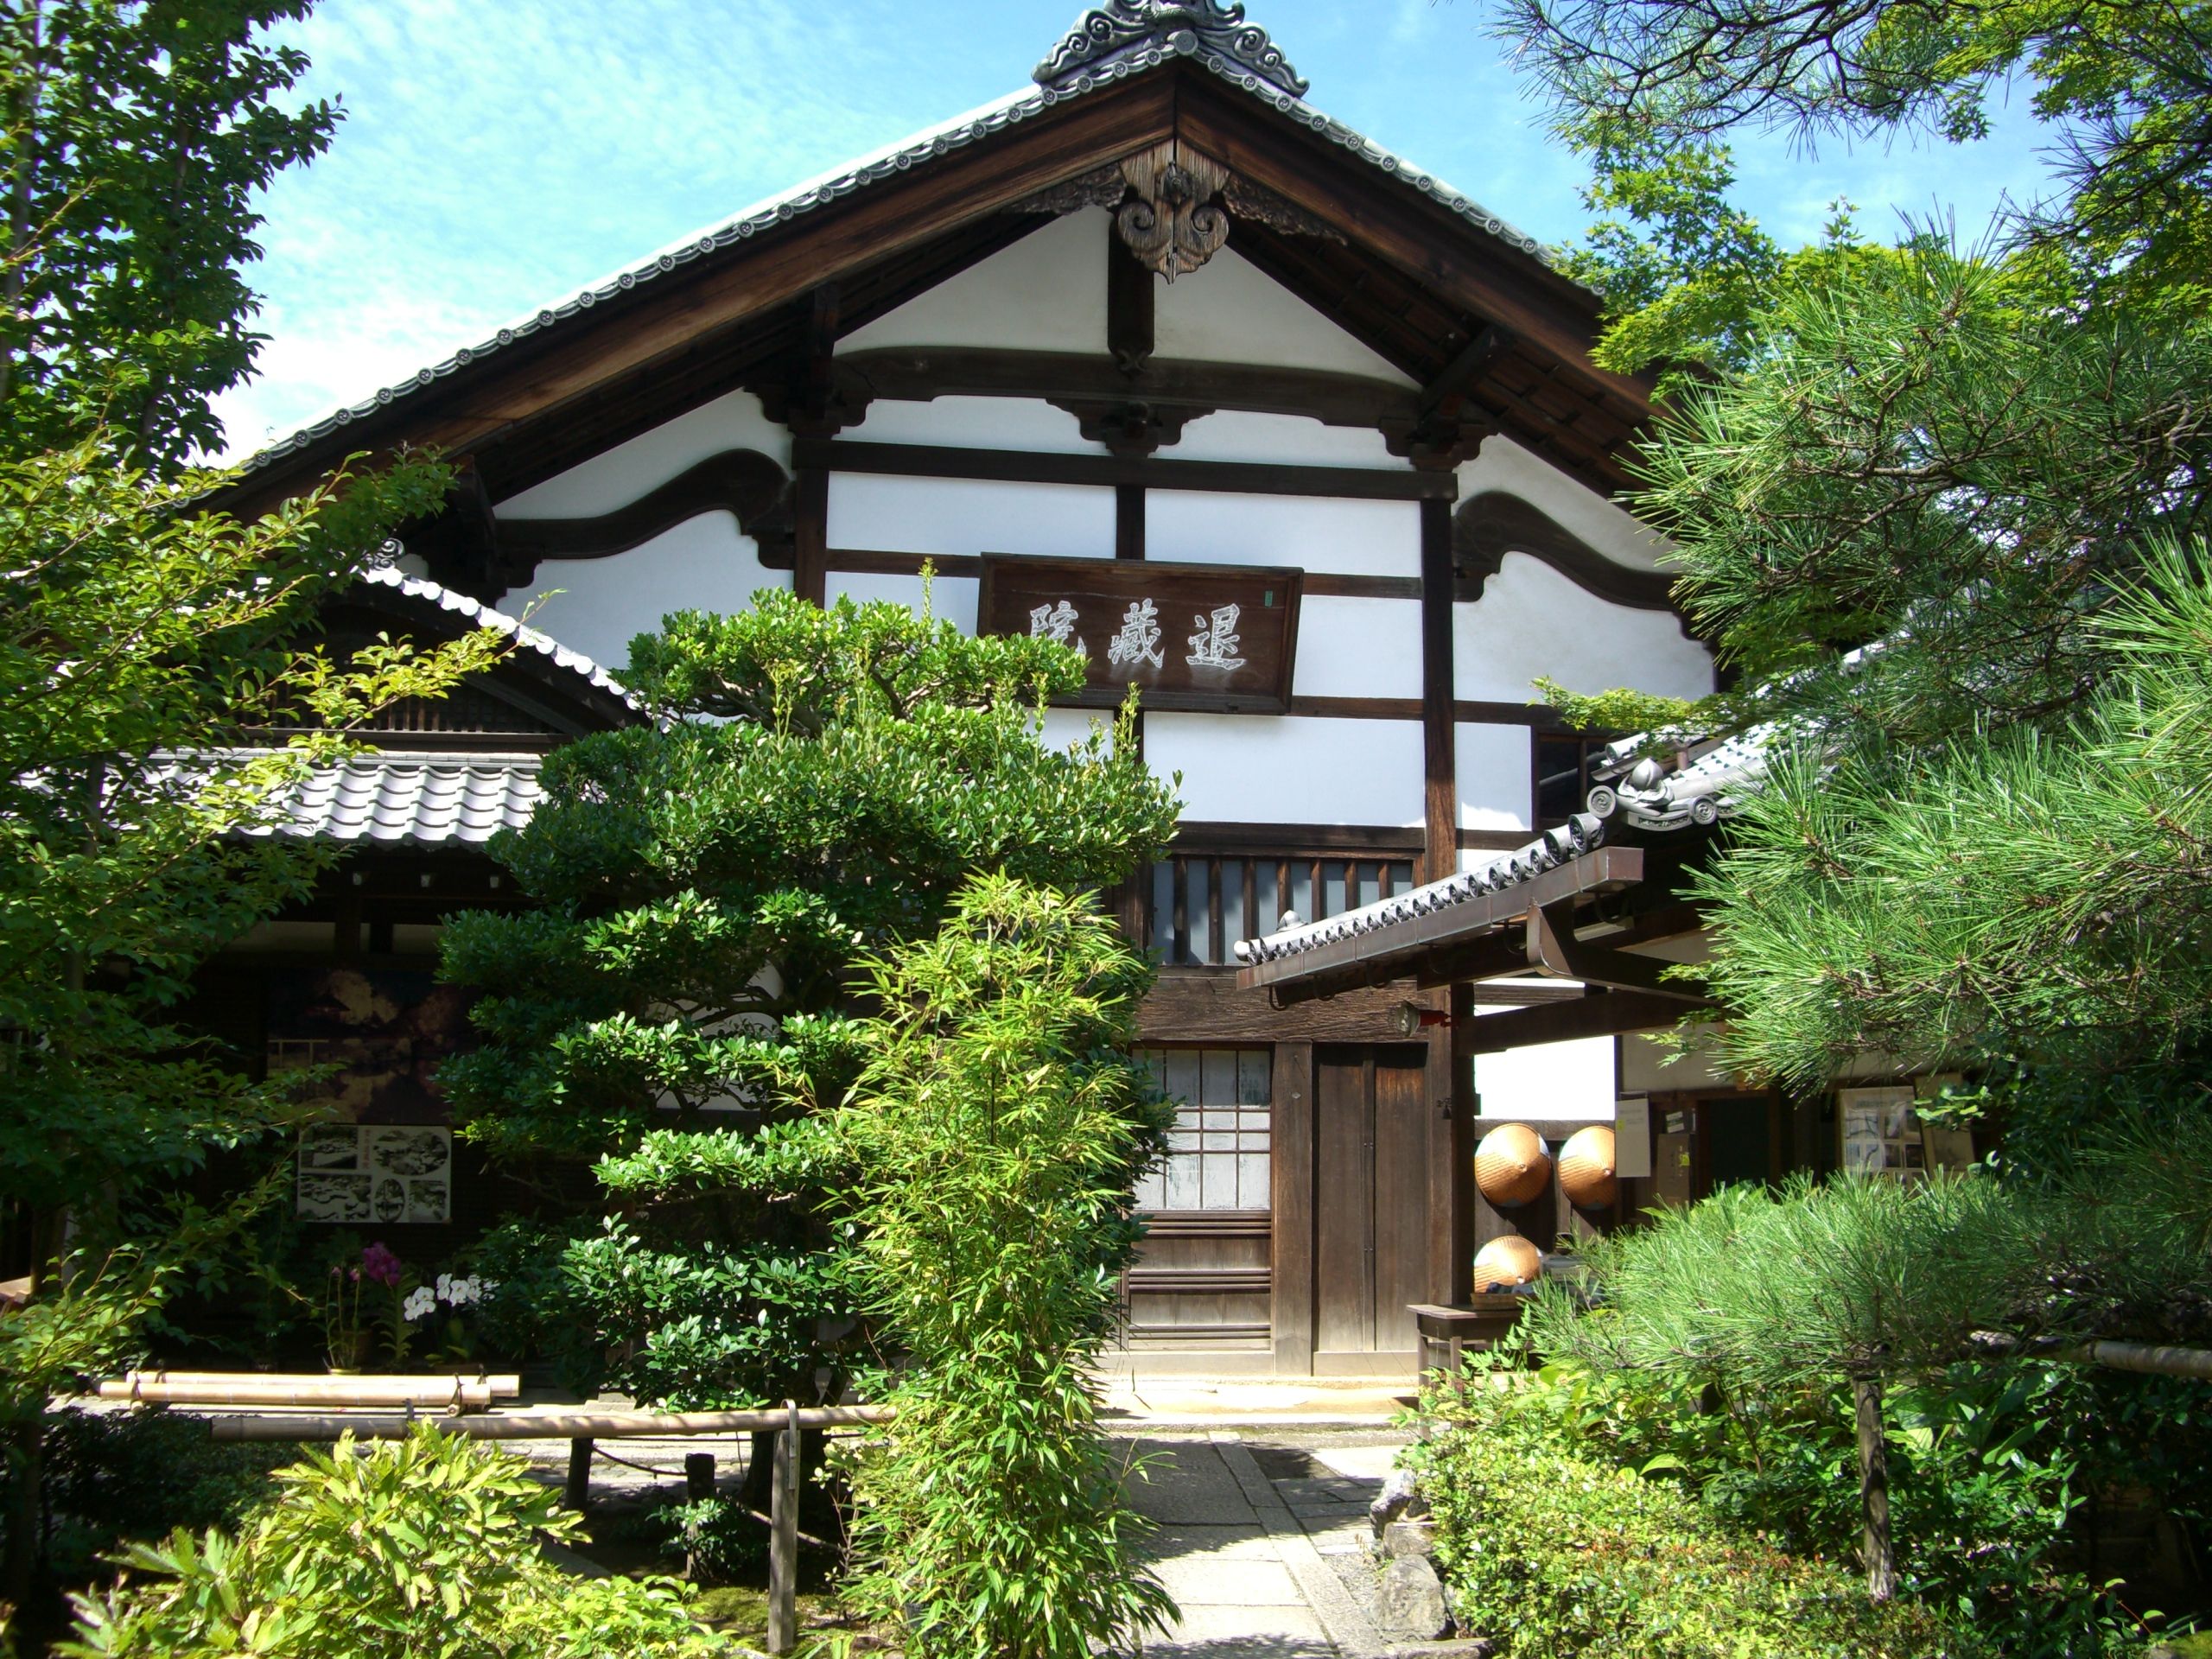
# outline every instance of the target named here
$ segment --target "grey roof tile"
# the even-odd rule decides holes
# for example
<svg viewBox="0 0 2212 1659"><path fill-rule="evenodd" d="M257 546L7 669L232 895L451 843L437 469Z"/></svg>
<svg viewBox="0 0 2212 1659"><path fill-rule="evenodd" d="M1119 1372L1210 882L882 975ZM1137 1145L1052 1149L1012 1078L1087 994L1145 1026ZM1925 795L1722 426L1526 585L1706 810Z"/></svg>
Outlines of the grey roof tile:
<svg viewBox="0 0 2212 1659"><path fill-rule="evenodd" d="M334 767L319 768L274 806L280 821L251 833L288 835L351 843L419 847L480 846L502 829L522 827L543 797L538 779L542 757L534 753L457 753L392 752L353 755Z"/></svg>
<svg viewBox="0 0 2212 1659"><path fill-rule="evenodd" d="M520 645L544 656L561 667L584 678L590 684L620 699L635 712L645 714L647 709L603 667L589 658L514 617L427 578L409 575L389 565L365 569L360 580L433 605L474 626L490 627L512 636Z"/></svg>

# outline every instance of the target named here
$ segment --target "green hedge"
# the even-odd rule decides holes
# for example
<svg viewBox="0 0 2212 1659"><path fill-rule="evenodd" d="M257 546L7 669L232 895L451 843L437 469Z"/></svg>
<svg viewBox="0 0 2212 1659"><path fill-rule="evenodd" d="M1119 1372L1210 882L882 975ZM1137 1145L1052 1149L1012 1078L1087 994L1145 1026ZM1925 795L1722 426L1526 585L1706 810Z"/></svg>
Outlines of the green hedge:
<svg viewBox="0 0 2212 1659"><path fill-rule="evenodd" d="M1496 1642L1498 1659L1563 1659L1586 1653L1650 1659L1984 1659L1996 1651L1971 1631L1920 1605L1870 1603L1854 1575L1839 1566L1788 1555L1764 1542L1730 1537L1673 1484L1466 1427L1452 1428L1423 1448L1423 1487L1438 1519L1438 1558L1462 1623Z"/></svg>

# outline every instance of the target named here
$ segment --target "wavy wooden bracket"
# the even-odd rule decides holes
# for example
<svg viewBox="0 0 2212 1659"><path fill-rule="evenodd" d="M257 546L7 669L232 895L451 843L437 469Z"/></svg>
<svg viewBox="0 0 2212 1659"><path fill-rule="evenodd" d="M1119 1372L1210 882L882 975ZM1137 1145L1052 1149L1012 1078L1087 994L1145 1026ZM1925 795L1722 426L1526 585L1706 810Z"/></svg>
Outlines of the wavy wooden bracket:
<svg viewBox="0 0 2212 1659"><path fill-rule="evenodd" d="M531 569L542 559L596 559L629 551L681 523L710 512L728 512L736 518L739 530L760 544L763 563L786 569L791 560L793 510L791 477L775 460L752 449L733 449L703 460L622 508L590 518L505 518L498 523L499 550L504 560Z"/></svg>
<svg viewBox="0 0 2212 1659"><path fill-rule="evenodd" d="M1531 910L1527 919L1527 958L1530 965L1548 973L1611 988L1634 990L1698 1005L1710 1001L1707 987L1699 980L1662 977L1675 965L1661 959L1637 956L1599 943L1586 943L1575 939L1573 900L1568 899Z"/></svg>
<svg viewBox="0 0 2212 1659"><path fill-rule="evenodd" d="M1453 511L1452 552L1459 600L1478 601L1489 579L1497 574L1509 552L1527 553L1596 596L1630 607L1681 613L1671 595L1675 579L1667 573L1632 569L1607 558L1535 505L1518 495L1492 489L1473 494Z"/></svg>

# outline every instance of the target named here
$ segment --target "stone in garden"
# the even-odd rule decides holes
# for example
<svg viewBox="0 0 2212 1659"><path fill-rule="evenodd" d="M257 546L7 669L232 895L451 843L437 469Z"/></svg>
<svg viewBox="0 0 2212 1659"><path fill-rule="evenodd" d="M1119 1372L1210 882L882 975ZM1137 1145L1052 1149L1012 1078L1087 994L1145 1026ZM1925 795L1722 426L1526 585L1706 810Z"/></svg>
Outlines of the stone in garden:
<svg viewBox="0 0 2212 1659"><path fill-rule="evenodd" d="M1396 1470L1389 1475L1381 1491L1368 1508L1371 1525L1379 1535L1395 1520L1423 1517L1430 1512L1427 1501L1419 1494L1415 1471Z"/></svg>
<svg viewBox="0 0 2212 1659"><path fill-rule="evenodd" d="M1382 1576L1378 1599L1378 1621L1388 1630L1421 1640L1432 1640L1450 1633L1451 1621L1446 1606L1443 1586L1430 1562L1423 1556L1408 1556L1395 1560Z"/></svg>
<svg viewBox="0 0 2212 1659"><path fill-rule="evenodd" d="M1425 1520L1401 1520L1391 1522L1384 1530L1382 1541L1382 1553L1387 1557L1394 1559L1409 1556L1427 1556L1433 1554L1435 1536L1434 1522Z"/></svg>

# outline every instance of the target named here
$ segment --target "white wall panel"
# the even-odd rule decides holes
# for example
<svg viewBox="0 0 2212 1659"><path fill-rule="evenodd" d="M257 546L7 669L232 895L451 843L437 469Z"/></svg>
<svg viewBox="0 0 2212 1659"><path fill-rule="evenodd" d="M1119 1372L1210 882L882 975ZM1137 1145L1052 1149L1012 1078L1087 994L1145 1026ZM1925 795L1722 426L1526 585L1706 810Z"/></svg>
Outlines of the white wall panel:
<svg viewBox="0 0 2212 1659"><path fill-rule="evenodd" d="M842 573L832 570L826 576L826 594L830 602L847 595L858 603L883 600L899 604L919 615L925 605L925 582L918 576L865 573ZM950 622L963 632L973 635L976 628L980 583L976 579L932 575L926 597L934 619Z"/></svg>
<svg viewBox="0 0 2212 1659"><path fill-rule="evenodd" d="M1154 489L1147 492L1146 551L1148 559L1245 564L1279 564L1335 574L1417 577L1420 573L1420 515L1417 503L1255 495Z"/></svg>
<svg viewBox="0 0 2212 1659"><path fill-rule="evenodd" d="M1485 490L1503 490L1533 503L1601 554L1625 566L1642 570L1656 569L1660 555L1671 544L1630 513L1501 435L1485 439L1477 456L1457 469L1463 499Z"/></svg>
<svg viewBox="0 0 2212 1659"><path fill-rule="evenodd" d="M1090 486L844 474L830 477L827 536L832 548L970 556L985 551L1112 558L1115 544L1115 497L1112 489Z"/></svg>
<svg viewBox="0 0 2212 1659"><path fill-rule="evenodd" d="M1112 718L1109 712L1098 710L1063 709L1051 709L1044 711L1041 737L1048 748L1067 749L1088 738L1095 725L1103 725L1110 729Z"/></svg>
<svg viewBox="0 0 2212 1659"><path fill-rule="evenodd" d="M751 448L766 455L789 470L792 445L788 429L766 419L752 393L741 391L724 396L640 435L497 505L500 518L592 517L620 509L700 461L732 448Z"/></svg>
<svg viewBox="0 0 2212 1659"><path fill-rule="evenodd" d="M1161 452L1163 458L1230 461L1403 468L1404 460L1391 455L1378 429L1330 425L1303 416L1224 410L1186 424L1178 443Z"/></svg>
<svg viewBox="0 0 2212 1659"><path fill-rule="evenodd" d="M989 346L1062 352L1106 351L1106 257L1111 217L1104 209L1087 208L1046 224L1012 245L843 338L839 353L887 346Z"/></svg>
<svg viewBox="0 0 2212 1659"><path fill-rule="evenodd" d="M1075 416L1037 399L973 397L946 397L930 401L877 400L870 404L864 423L842 435L848 438L875 442L996 448L1033 453L1107 454L1105 446L1082 438Z"/></svg>
<svg viewBox="0 0 2212 1659"><path fill-rule="evenodd" d="M560 588L531 620L545 632L620 673L633 636L658 631L664 615L683 608L732 613L749 607L752 594L762 588L791 588L791 573L763 569L755 543L738 533L732 516L716 512L692 519L627 552L597 560L543 560L531 581L509 594L502 607L517 609L531 595Z"/></svg>
<svg viewBox="0 0 2212 1659"><path fill-rule="evenodd" d="M1424 796L1421 728L1418 722L1150 712L1146 717L1146 756L1154 772L1164 777L1179 770L1185 817L1193 820L1404 826L1421 823Z"/></svg>
<svg viewBox="0 0 2212 1659"><path fill-rule="evenodd" d="M1610 1120L1613 1116L1617 1093L1615 1039L1605 1036L1543 1045L1475 1057L1475 1081L1483 1120L1543 1117L1589 1117Z"/></svg>
<svg viewBox="0 0 2212 1659"><path fill-rule="evenodd" d="M1508 554L1499 572L1487 582L1480 601L1454 607L1455 695L1462 700L1526 702L1537 675L1549 676L1577 692L1592 693L1621 686L1666 696L1696 697L1712 690L1712 661L1702 646L1687 638L1674 614L1621 606L1592 594L1529 555Z"/></svg>
<svg viewBox="0 0 2212 1659"><path fill-rule="evenodd" d="M1514 725L1465 723L1455 726L1456 774L1459 800L1459 823L1463 830L1529 830L1532 823L1533 763L1530 728Z"/></svg>
<svg viewBox="0 0 2212 1659"><path fill-rule="evenodd" d="M1155 353L1156 357L1321 369L1367 375L1403 386L1416 383L1320 313L1241 257L1233 245L1225 246L1198 270L1155 285Z"/></svg>
<svg viewBox="0 0 2212 1659"><path fill-rule="evenodd" d="M1418 601L1316 596L1302 600L1294 691L1298 696L1418 697L1421 695L1421 607Z"/></svg>

